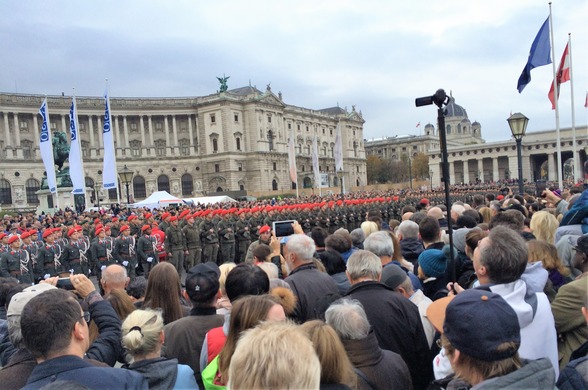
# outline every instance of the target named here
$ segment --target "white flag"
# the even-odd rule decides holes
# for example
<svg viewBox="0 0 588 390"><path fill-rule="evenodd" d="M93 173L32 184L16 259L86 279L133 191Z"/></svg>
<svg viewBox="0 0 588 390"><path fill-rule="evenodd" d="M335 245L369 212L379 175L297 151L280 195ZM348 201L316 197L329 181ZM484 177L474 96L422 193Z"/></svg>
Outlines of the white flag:
<svg viewBox="0 0 588 390"><path fill-rule="evenodd" d="M289 170L289 174L291 182L293 182L297 184L297 170L296 166L295 147L294 133L292 129L290 136L288 144L288 152Z"/></svg>
<svg viewBox="0 0 588 390"><path fill-rule="evenodd" d="M105 110L103 132L104 153L103 176L103 189L110 189L117 188L116 156L115 153L114 141L111 124L110 105L108 93L107 89L104 94L105 102Z"/></svg>
<svg viewBox="0 0 588 390"><path fill-rule="evenodd" d="M70 130L71 140L69 156L69 168L70 176L73 186L72 194L85 194L85 181L83 169L82 158L80 151L80 144L77 120L77 110L75 97L73 97L69 115L70 121Z"/></svg>
<svg viewBox="0 0 588 390"><path fill-rule="evenodd" d="M315 134L313 138L312 164L313 168L315 187L316 188L320 188L321 186L321 181L319 163L318 150L318 146L316 134Z"/></svg>
<svg viewBox="0 0 588 390"><path fill-rule="evenodd" d="M40 135L40 151L47 175L47 181L50 192L55 194L57 191L55 167L53 151L52 138L46 97L40 108L39 112L42 117L42 127Z"/></svg>
<svg viewBox="0 0 588 390"><path fill-rule="evenodd" d="M342 140L341 129L340 124L337 124L336 130L336 134L334 150L334 155L336 171L342 171L343 169L343 151Z"/></svg>

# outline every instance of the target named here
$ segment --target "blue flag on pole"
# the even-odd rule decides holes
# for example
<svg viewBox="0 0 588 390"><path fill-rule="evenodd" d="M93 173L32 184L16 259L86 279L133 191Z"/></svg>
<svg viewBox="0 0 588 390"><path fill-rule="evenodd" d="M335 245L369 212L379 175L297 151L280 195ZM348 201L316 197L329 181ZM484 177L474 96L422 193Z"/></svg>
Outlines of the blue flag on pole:
<svg viewBox="0 0 588 390"><path fill-rule="evenodd" d="M531 47L527 63L518 81L517 88L520 94L526 86L531 80L531 75L530 73L533 68L550 64L551 62L550 52L551 50L549 32L549 16L542 26L534 40Z"/></svg>

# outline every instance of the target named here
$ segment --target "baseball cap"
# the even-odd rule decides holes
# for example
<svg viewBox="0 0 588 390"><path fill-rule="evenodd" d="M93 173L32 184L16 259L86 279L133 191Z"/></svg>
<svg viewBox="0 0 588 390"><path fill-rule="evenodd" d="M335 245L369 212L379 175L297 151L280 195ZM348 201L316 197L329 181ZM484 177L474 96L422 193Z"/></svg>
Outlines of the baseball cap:
<svg viewBox="0 0 588 390"><path fill-rule="evenodd" d="M588 235L578 236L576 243L573 247L577 252L588 254Z"/></svg>
<svg viewBox="0 0 588 390"><path fill-rule="evenodd" d="M451 344L460 351L473 358L484 361L496 361L508 358L515 355L520 345L520 327L516 313L510 305L499 295L485 290L471 289L454 296L439 299L433 302L427 310L427 317L436 329L445 335ZM503 343L513 342L517 348L504 348Z"/></svg>
<svg viewBox="0 0 588 390"><path fill-rule="evenodd" d="M188 271L185 282L186 291L191 300L197 302L206 302L211 300L218 292L220 288L220 284L219 280L220 274L220 270L216 264L212 262L205 263L201 263L193 267Z"/></svg>
<svg viewBox="0 0 588 390"><path fill-rule="evenodd" d="M56 287L50 284L46 283L40 283L26 288L21 292L14 295L10 301L9 305L7 309L7 317L13 316L21 314L24 307L31 299L45 291L52 289L56 289Z"/></svg>

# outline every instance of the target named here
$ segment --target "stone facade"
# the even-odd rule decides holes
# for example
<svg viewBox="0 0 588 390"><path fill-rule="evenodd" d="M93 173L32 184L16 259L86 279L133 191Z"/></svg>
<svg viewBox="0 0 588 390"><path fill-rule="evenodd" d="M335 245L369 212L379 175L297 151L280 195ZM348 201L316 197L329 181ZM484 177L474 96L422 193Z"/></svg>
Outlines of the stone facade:
<svg viewBox="0 0 588 390"><path fill-rule="evenodd" d="M118 170L125 165L135 172L130 192L134 201L142 200L156 190L165 190L181 198L209 195L217 192L236 191L276 193L294 190L288 174L287 142L292 130L295 136L299 188L313 187L311 155L312 137L318 135L320 171L329 175L329 185L338 186L339 178L335 170L333 151L337 123L342 127L345 184L366 185L366 164L363 142L363 116L354 107L350 112L339 107L317 110L288 105L283 102L281 93L274 94L269 87L264 92L249 86L201 97L183 98L110 98ZM40 116L37 112L45 96L0 93L0 170L0 206L6 208L24 208L36 206L38 202L35 192L39 187L45 172L39 151ZM99 97L77 97L78 118L86 183L94 197L102 182L103 146L102 132L105 101ZM65 131L68 137L70 97L48 96L51 131ZM104 203L116 202L116 191L98 190ZM120 187L120 199L126 199L126 190L123 183Z"/></svg>

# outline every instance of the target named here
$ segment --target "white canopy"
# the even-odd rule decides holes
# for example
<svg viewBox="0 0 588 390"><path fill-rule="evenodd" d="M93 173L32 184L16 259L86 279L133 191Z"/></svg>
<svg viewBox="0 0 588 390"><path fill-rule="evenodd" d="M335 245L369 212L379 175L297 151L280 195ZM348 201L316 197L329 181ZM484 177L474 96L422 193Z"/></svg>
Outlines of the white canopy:
<svg viewBox="0 0 588 390"><path fill-rule="evenodd" d="M237 201L228 196L205 196L207 197L186 198L182 200L185 202L191 204L197 204L199 203L204 205L220 203L227 202L233 202Z"/></svg>
<svg viewBox="0 0 588 390"><path fill-rule="evenodd" d="M173 196L166 191L157 191L150 195L149 197L142 201L132 204L131 207L139 208L140 207L146 207L152 209L156 208L165 207L172 204L181 204L183 203L182 199Z"/></svg>

